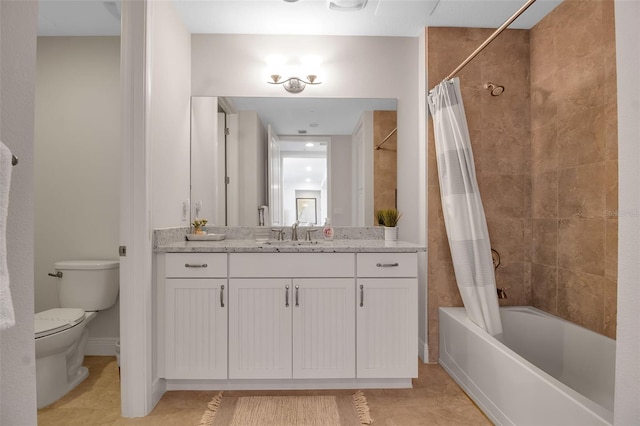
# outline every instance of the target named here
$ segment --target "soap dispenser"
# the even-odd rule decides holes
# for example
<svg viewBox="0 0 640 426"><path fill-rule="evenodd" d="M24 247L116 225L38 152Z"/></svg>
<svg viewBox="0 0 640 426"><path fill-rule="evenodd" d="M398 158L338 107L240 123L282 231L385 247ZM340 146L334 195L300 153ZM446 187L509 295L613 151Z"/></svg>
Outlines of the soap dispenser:
<svg viewBox="0 0 640 426"><path fill-rule="evenodd" d="M325 222L323 230L323 235L325 240L332 240L334 236L334 232L330 222L330 218L325 218Z"/></svg>

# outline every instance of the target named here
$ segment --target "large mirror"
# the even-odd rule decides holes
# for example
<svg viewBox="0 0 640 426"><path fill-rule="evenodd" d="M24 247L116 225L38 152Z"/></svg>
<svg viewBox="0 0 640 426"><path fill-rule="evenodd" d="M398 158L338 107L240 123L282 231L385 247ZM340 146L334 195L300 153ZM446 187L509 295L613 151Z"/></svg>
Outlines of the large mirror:
<svg viewBox="0 0 640 426"><path fill-rule="evenodd" d="M218 226L289 226L298 221L301 225L320 226L329 218L334 226L369 226L374 224L374 210L396 207L397 103L395 99L202 97L193 96L191 112L191 218L206 218L210 224Z"/></svg>

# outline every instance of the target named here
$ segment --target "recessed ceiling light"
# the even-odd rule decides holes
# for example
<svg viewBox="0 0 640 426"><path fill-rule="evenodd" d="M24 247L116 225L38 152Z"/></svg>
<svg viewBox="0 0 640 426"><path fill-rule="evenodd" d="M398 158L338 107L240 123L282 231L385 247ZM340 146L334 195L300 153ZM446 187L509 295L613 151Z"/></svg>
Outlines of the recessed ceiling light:
<svg viewBox="0 0 640 426"><path fill-rule="evenodd" d="M312 179L308 178L307 177L306 182L310 182L311 180Z"/></svg>
<svg viewBox="0 0 640 426"><path fill-rule="evenodd" d="M363 9L366 5L368 0L329 0L329 9L337 11L358 11Z"/></svg>
<svg viewBox="0 0 640 426"><path fill-rule="evenodd" d="M307 166L306 169L306 171L310 171L313 169L309 166Z"/></svg>
<svg viewBox="0 0 640 426"><path fill-rule="evenodd" d="M309 126L313 128L318 127L318 123L311 123Z"/></svg>
<svg viewBox="0 0 640 426"><path fill-rule="evenodd" d="M307 147L313 147L314 145L313 143L309 142L304 145Z"/></svg>
<svg viewBox="0 0 640 426"><path fill-rule="evenodd" d="M305 130L298 130L298 134L307 134L307 131Z"/></svg>

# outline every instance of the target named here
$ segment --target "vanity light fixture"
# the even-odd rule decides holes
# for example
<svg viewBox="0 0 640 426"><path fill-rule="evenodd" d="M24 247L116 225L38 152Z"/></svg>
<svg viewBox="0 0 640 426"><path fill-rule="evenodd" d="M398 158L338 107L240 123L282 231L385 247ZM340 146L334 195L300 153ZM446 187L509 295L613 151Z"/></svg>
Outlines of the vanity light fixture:
<svg viewBox="0 0 640 426"><path fill-rule="evenodd" d="M282 56L276 55L272 55L267 58L267 64L270 70L270 74L271 81L268 81L269 84L282 85L287 92L294 93L299 93L303 91L307 85L318 85L322 83L316 80L318 79L316 72L320 61L318 57L313 55L306 55L301 58L302 66L291 70L289 74L294 76L284 79L283 75L285 70L292 67L287 67L286 61ZM296 75L306 75L306 79ZM302 69L309 70L305 73L301 72Z"/></svg>
<svg viewBox="0 0 640 426"><path fill-rule="evenodd" d="M275 74L271 75L272 81L267 82L270 84L282 84L285 90L291 93L299 93L303 91L307 85L317 85L322 83L320 82L315 82L318 76L314 75L308 75L307 80L297 77L291 77L285 80L281 81L282 76Z"/></svg>

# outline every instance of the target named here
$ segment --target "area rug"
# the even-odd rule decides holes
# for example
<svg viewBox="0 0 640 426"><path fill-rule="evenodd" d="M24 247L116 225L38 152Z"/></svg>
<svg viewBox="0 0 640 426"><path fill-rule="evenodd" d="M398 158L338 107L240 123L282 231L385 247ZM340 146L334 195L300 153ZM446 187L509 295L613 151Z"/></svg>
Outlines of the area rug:
<svg viewBox="0 0 640 426"><path fill-rule="evenodd" d="M259 396L231 397L223 396L222 392L216 395L208 405L208 408L203 415L199 426L356 426L373 424L366 399L363 392L359 391L352 395L304 396Z"/></svg>

